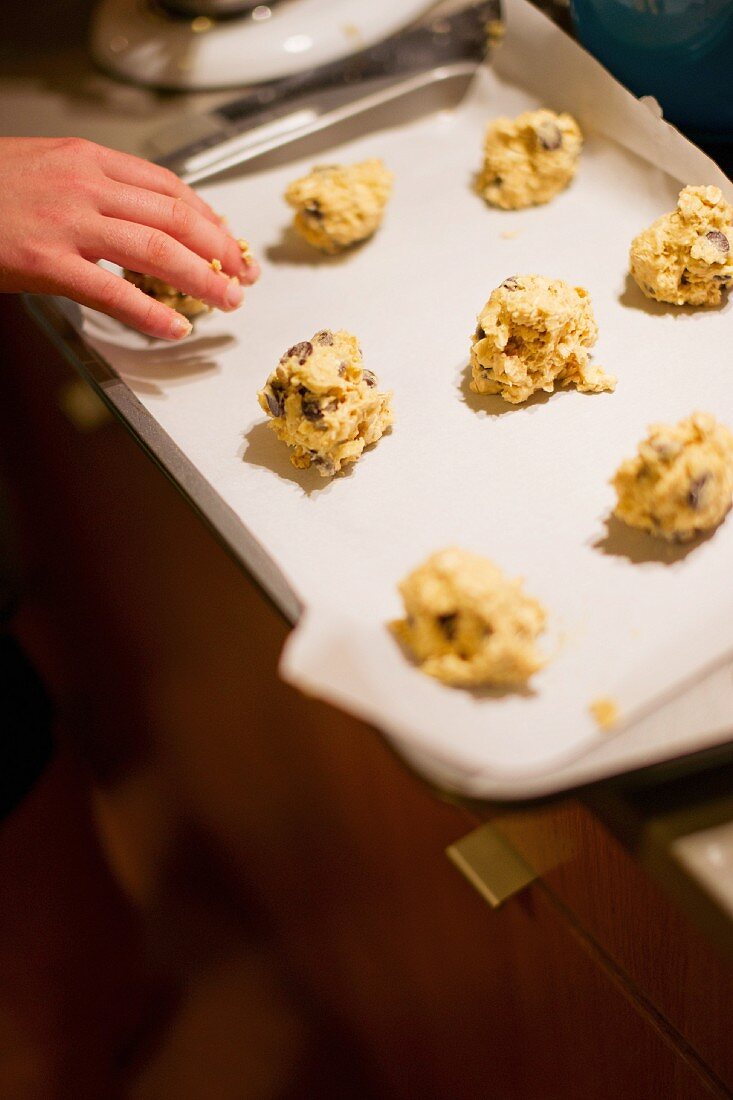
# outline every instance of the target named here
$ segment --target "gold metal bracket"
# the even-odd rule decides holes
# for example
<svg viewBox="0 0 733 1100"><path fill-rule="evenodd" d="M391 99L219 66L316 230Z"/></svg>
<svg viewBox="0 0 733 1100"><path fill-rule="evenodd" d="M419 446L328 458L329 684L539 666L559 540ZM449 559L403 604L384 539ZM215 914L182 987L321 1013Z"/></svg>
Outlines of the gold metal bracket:
<svg viewBox="0 0 733 1100"><path fill-rule="evenodd" d="M492 824L486 823L446 848L447 856L492 908L497 908L505 901L519 892L539 877L516 852Z"/></svg>

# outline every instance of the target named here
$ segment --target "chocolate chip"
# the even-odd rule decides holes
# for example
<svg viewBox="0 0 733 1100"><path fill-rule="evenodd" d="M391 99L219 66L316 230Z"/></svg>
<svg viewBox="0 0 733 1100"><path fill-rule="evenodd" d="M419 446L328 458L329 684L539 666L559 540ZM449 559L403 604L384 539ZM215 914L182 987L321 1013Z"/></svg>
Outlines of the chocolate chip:
<svg viewBox="0 0 733 1100"><path fill-rule="evenodd" d="M558 127L552 122L544 122L539 125L535 131L540 145L547 151L554 151L561 147L562 143L562 134Z"/></svg>
<svg viewBox="0 0 733 1100"><path fill-rule="evenodd" d="M377 386L377 379L373 372L367 369L363 369L362 375L364 381L368 386L373 388Z"/></svg>
<svg viewBox="0 0 733 1100"><path fill-rule="evenodd" d="M313 465L331 475L335 473L335 464L333 460L329 458L316 454L314 454L311 460Z"/></svg>
<svg viewBox="0 0 733 1100"><path fill-rule="evenodd" d="M687 502L690 508L697 509L701 506L705 488L711 480L711 475L708 473L704 473L690 482L687 498Z"/></svg>
<svg viewBox="0 0 733 1100"><path fill-rule="evenodd" d="M304 213L315 220L322 220L324 215L318 200L314 200L307 202L304 206Z"/></svg>
<svg viewBox="0 0 733 1100"><path fill-rule="evenodd" d="M689 281L687 277L687 275L683 274L680 278L680 285L688 285Z"/></svg>
<svg viewBox="0 0 733 1100"><path fill-rule="evenodd" d="M730 243L726 235L722 232L718 230L711 230L706 235L706 239L710 241L722 254L727 254L730 250Z"/></svg>
<svg viewBox="0 0 733 1100"><path fill-rule="evenodd" d="M302 412L305 418L309 421L316 421L323 418L323 411L320 405L319 399L313 394L306 391L301 397Z"/></svg>
<svg viewBox="0 0 733 1100"><path fill-rule="evenodd" d="M455 638L457 625L458 616L455 612L437 616L437 622L447 639L451 641Z"/></svg>
<svg viewBox="0 0 733 1100"><path fill-rule="evenodd" d="M499 187L503 184L503 177L496 175L490 182L490 186L494 186Z"/></svg>
<svg viewBox="0 0 733 1100"><path fill-rule="evenodd" d="M474 336L474 340L477 341L484 339L485 335L486 335L481 325L482 324L478 324L475 331Z"/></svg>
<svg viewBox="0 0 733 1100"><path fill-rule="evenodd" d="M508 290L513 291L517 290L521 288L521 284L517 276L512 276L503 281L502 287Z"/></svg>
<svg viewBox="0 0 733 1100"><path fill-rule="evenodd" d="M328 330L319 331L314 338L320 345L327 346L332 346L334 342L333 334Z"/></svg>
<svg viewBox="0 0 733 1100"><path fill-rule="evenodd" d="M281 417L284 409L284 391L273 388L265 391L265 397L270 411L273 417Z"/></svg>
<svg viewBox="0 0 733 1100"><path fill-rule="evenodd" d="M338 369L338 373L342 378L346 374L347 368L347 363L343 361L339 365Z"/></svg>
<svg viewBox="0 0 733 1100"><path fill-rule="evenodd" d="M303 365L313 352L313 347L311 343L307 341L303 341L291 347L283 358L283 360L290 358L297 358L299 365Z"/></svg>

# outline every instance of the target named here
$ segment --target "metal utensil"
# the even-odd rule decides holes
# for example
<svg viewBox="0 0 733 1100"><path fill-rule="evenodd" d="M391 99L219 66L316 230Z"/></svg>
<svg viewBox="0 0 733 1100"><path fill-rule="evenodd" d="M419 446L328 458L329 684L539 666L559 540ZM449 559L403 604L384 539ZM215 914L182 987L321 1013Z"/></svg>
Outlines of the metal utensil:
<svg viewBox="0 0 733 1100"><path fill-rule="evenodd" d="M486 55L489 43L487 24L498 15L498 0L480 0L458 10L434 14L428 21L342 60L262 86L206 114L191 117L153 136L150 153L163 165L170 168L189 183L202 181L290 142L434 84L437 79L449 79L464 75L469 79Z"/></svg>

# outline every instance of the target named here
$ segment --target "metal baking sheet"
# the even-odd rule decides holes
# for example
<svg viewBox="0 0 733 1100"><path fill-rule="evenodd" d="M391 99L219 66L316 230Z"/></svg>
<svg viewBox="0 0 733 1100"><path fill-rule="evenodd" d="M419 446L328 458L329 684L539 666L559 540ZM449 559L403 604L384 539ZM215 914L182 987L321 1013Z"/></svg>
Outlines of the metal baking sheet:
<svg viewBox="0 0 733 1100"><path fill-rule="evenodd" d="M725 352L731 308L693 313L648 304L626 279L628 242L637 231L670 207L684 182L727 183L712 163L619 87L596 63L523 0L508 3L509 33L496 73L484 69L469 89L438 81L439 101L429 115L369 120L268 158L205 189L206 196L250 242L263 263L263 278L240 313L206 318L186 345L163 348L84 310L66 313L127 393L186 471L189 482L227 523L229 543L246 533L268 588L290 593L289 612L305 609L285 654L283 673L296 683L376 723L402 752L433 779L469 794L512 798L541 793L727 740L733 699L729 666L733 643L729 575L733 522L685 552L662 551L606 522L613 497L607 480L653 420L673 420L703 407L733 425L733 391L727 386ZM484 552L512 574L520 574L550 611L549 664L524 694L461 693L429 681L407 663L383 625L400 612L395 583L430 551L451 542ZM589 396L566 390L518 409L472 396L466 386L468 332L491 289L509 274L534 271L589 287L599 324L598 361L620 378L616 394ZM255 394L284 348L324 327L351 329L362 339L367 364L395 394L396 428L345 477L324 483L313 471L297 472L264 422ZM470 189L486 120L542 103L577 114L588 139L578 180L548 207L514 213L487 210ZM397 185L385 225L373 241L339 260L320 259L290 235L282 192L287 181L325 153L330 161L381 155L396 173ZM587 706L596 695L612 694L621 706L624 721L612 734L597 731Z"/></svg>

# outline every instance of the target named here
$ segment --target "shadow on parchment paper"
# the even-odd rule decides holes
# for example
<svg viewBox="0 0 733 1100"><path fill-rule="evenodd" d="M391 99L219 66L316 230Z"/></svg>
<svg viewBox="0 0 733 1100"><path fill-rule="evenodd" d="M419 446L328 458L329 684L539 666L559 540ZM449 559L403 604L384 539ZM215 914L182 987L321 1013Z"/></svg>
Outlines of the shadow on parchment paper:
<svg viewBox="0 0 733 1100"><path fill-rule="evenodd" d="M627 273L623 289L618 298L619 303L624 307L639 310L655 316L670 315L683 320L693 319L710 312L717 311L724 307L725 301L719 306L700 306L678 305L662 302L646 297L631 274Z"/></svg>
<svg viewBox="0 0 733 1100"><path fill-rule="evenodd" d="M290 462L289 450L283 442L278 439L270 428L268 420L255 423L243 436L246 448L240 453L243 462L269 470L281 479L292 482L299 486L306 496L316 495L330 488L334 478L323 478L313 467L303 470L296 469ZM351 466L346 472L338 477L350 476Z"/></svg>
<svg viewBox="0 0 733 1100"><path fill-rule="evenodd" d="M690 541L684 543L668 542L639 529L630 527L612 513L605 518L606 534L592 544L593 548L609 556L624 557L633 564L652 563L671 565L683 560L701 545L710 539L717 528L702 534Z"/></svg>
<svg viewBox="0 0 733 1100"><path fill-rule="evenodd" d="M137 356L133 367L125 367L123 372L124 378L137 393L159 396L164 392L157 383L164 383L168 386L183 384L203 376L217 373L221 370L213 356L235 342L231 335L191 337L181 344L162 346L160 341L151 339L148 351L144 350ZM100 341L100 349L104 354L104 344L114 351L119 346Z"/></svg>
<svg viewBox="0 0 733 1100"><path fill-rule="evenodd" d="M537 691L528 684L522 685L495 687L487 686L468 688L458 686L457 690L467 691L475 700L498 700L509 697L514 697L528 699L536 697Z"/></svg>
<svg viewBox="0 0 733 1100"><path fill-rule="evenodd" d="M453 685L443 684L443 686L453 690L471 695L476 701L487 700L499 700L507 697L532 698L538 694L529 684L510 686L491 686L467 687L463 685ZM390 637L409 665L418 671L419 667L414 655L408 646L394 629L398 620L388 623Z"/></svg>
<svg viewBox="0 0 733 1100"><path fill-rule="evenodd" d="M331 266L339 265L347 260L366 245L368 241L359 242L336 254L330 254L323 252L306 242L295 230L291 224L283 228L280 241L265 248L265 256L273 263L317 267L326 265Z"/></svg>
<svg viewBox="0 0 733 1100"><path fill-rule="evenodd" d="M494 417L529 409L545 404L557 395L557 391L550 393L543 391L537 392L520 404L513 404L506 401L499 395L484 395L478 394L471 390L472 371L470 362L460 371L457 388L460 392L463 403L474 412L490 417Z"/></svg>

